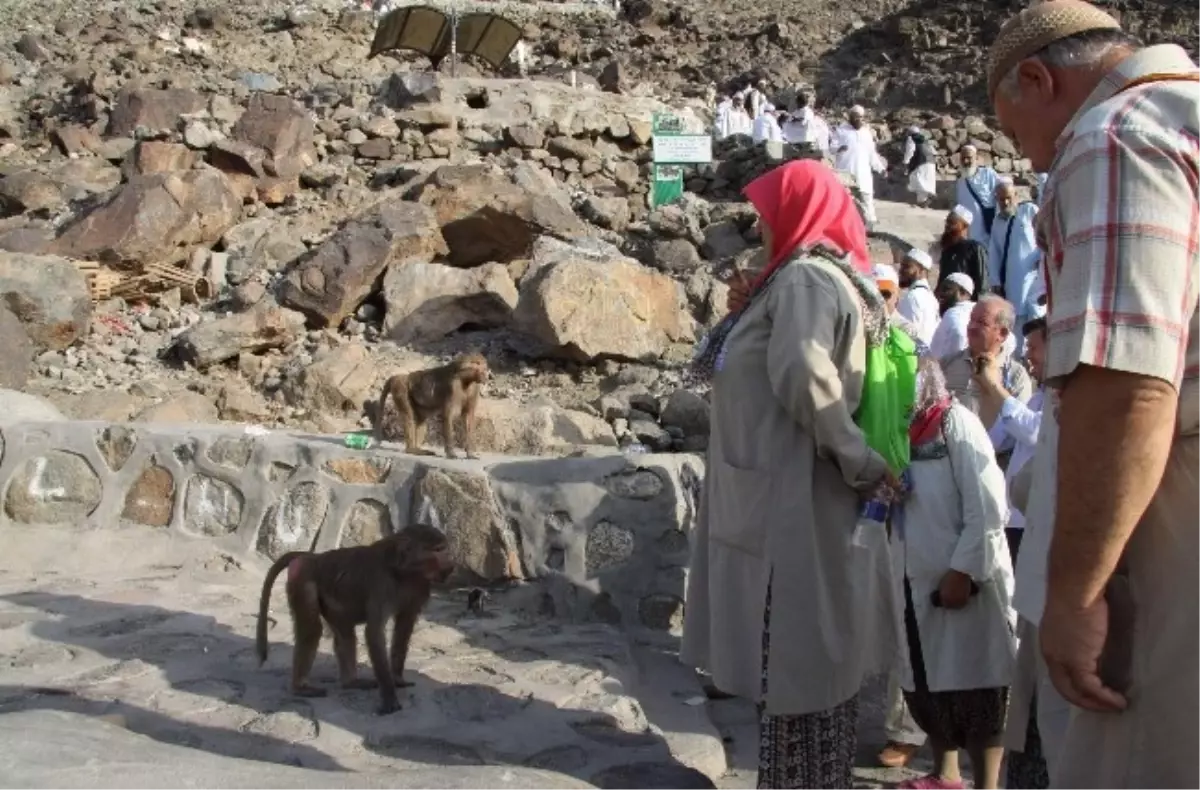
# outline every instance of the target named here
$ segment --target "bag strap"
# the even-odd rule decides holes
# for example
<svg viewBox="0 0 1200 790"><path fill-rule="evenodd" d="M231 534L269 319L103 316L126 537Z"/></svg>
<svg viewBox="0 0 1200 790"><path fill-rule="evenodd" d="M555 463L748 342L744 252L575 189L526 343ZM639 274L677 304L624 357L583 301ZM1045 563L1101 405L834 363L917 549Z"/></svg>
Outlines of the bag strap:
<svg viewBox="0 0 1200 790"><path fill-rule="evenodd" d="M981 211L985 208L978 194L973 187L968 177L962 177L972 197Z"/></svg>
<svg viewBox="0 0 1200 790"><path fill-rule="evenodd" d="M1152 83L1184 81L1196 82L1200 82L1200 74L1196 73L1165 73L1159 72L1147 74L1129 81L1113 94L1116 95L1123 93L1133 88Z"/></svg>
<svg viewBox="0 0 1200 790"><path fill-rule="evenodd" d="M1002 254L1000 261L1000 269L999 273L1000 287L1004 289L1008 288L1006 279L1008 256L1013 228L1017 216L1015 211L1013 216L1007 220L1005 239Z"/></svg>

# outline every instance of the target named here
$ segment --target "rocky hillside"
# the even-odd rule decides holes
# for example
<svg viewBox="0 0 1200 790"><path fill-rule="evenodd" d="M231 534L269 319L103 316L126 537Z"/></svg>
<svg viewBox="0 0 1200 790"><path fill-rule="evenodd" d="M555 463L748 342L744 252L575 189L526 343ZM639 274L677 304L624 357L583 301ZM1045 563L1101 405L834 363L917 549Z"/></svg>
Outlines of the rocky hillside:
<svg viewBox="0 0 1200 790"><path fill-rule="evenodd" d="M641 0L626 1L619 19L604 4L566 14L509 1L503 11L521 20L533 45L529 79L482 77L467 63L456 78L428 75L412 57L365 59L376 17L335 0L309 3L78 2L11 0L0 9L0 354L0 386L43 395L72 418L181 422L222 420L319 431L350 430L369 423L378 386L391 373L437 363L467 349L483 349L497 374L481 419L481 447L505 452L561 454L589 445L639 445L657 450L702 448L708 429L703 392L687 387L681 369L697 333L720 317L726 295L712 265L751 253L756 240L751 212L735 198L744 182L779 162L779 152L723 144L714 167L690 172L682 205L649 211L650 116L666 109L705 123L694 95L755 68L778 84L807 80L864 98L876 84L881 108L900 108L877 126L886 154L891 127L915 115L927 119L947 168L964 142L974 140L1002 171L1026 172L1011 144L981 119L945 108L945 85L956 107L970 107L972 61L954 59L1006 15L999 2L970 15L951 2L925 11L887 0L856 8L826 2L758 3L751 12L721 16L721 3L685 8ZM1126 9L1132 27L1174 36L1196 16L1169 3L1144 1Z"/></svg>

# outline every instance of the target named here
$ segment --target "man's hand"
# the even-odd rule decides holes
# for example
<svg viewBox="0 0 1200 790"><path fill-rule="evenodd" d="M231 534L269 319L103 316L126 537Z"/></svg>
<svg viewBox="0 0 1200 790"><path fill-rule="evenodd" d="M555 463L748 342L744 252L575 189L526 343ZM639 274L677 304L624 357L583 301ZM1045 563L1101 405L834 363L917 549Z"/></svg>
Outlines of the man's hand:
<svg viewBox="0 0 1200 790"><path fill-rule="evenodd" d="M987 355L972 359L972 363L975 367L972 377L983 392L993 395L1003 392L1003 385L998 358Z"/></svg>
<svg viewBox="0 0 1200 790"><path fill-rule="evenodd" d="M956 570L950 570L942 577L938 588L943 608L950 609L960 609L966 606L971 596L971 577Z"/></svg>
<svg viewBox="0 0 1200 790"><path fill-rule="evenodd" d="M1096 712L1120 712L1128 705L1125 697L1104 685L1099 675L1100 658L1108 631L1108 606L1102 595L1091 605L1083 609L1070 609L1051 600L1047 601L1039 632L1041 648L1053 685L1067 701L1079 707Z"/></svg>

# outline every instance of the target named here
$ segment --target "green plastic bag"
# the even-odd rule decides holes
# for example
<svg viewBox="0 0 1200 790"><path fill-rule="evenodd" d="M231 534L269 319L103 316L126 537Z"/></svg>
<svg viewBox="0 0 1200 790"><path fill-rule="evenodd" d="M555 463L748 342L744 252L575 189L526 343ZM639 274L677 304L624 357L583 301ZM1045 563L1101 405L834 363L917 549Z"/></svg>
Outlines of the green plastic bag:
<svg viewBox="0 0 1200 790"><path fill-rule="evenodd" d="M868 445L883 457L894 474L898 475L906 469L910 460L909 424L914 403L918 360L914 341L904 332L894 327L889 327L888 337L883 344L867 350L866 371L861 400L855 419L866 438Z"/></svg>

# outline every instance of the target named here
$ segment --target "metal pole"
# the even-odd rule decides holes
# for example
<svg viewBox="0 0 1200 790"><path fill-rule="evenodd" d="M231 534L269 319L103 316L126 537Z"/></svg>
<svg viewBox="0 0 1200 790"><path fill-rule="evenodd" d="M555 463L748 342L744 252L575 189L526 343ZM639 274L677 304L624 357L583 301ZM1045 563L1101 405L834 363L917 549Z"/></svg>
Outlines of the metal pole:
<svg viewBox="0 0 1200 790"><path fill-rule="evenodd" d="M450 56L451 54L451 77L456 77L457 55L457 35L458 19L457 2L451 5L451 12L452 30Z"/></svg>

